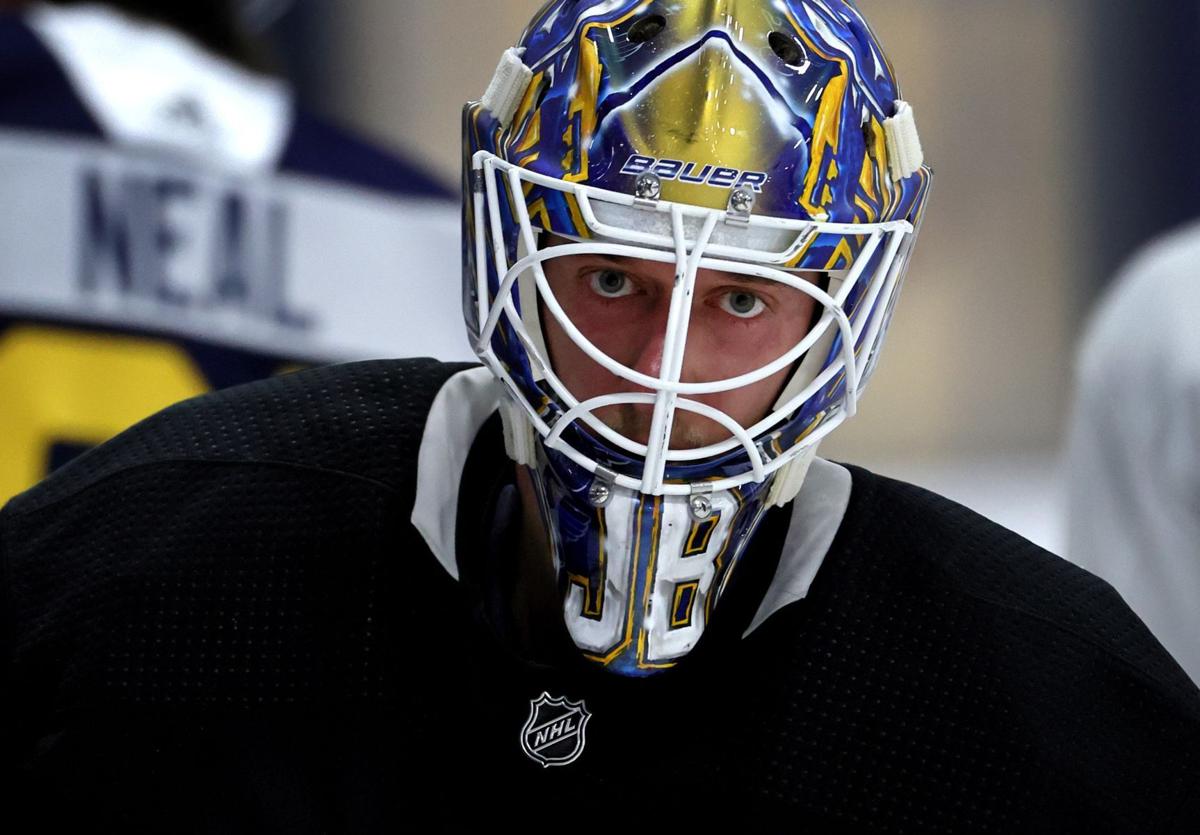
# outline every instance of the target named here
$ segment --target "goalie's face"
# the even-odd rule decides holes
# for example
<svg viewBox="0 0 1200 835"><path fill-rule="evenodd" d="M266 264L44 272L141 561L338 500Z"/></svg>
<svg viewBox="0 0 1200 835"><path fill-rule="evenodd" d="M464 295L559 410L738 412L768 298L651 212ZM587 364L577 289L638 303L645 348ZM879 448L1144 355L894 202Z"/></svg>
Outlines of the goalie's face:
<svg viewBox="0 0 1200 835"><path fill-rule="evenodd" d="M590 254L555 257L544 262L545 274L563 310L588 340L621 364L649 376L660 376L676 269L674 264L619 256ZM700 268L691 302L681 382L696 383L722 380L750 372L785 354L805 336L813 320L814 300L801 291L778 282ZM567 334L552 315L542 317L551 364L567 388L582 401L605 394L648 391L613 374L591 359ZM793 369L787 368L757 382L724 392L693 396L696 400L724 412L746 428L769 414ZM728 439L730 431L704 416L683 410L676 412L670 442L672 448L697 448ZM623 404L599 408L595 414L614 430L639 443L647 443L654 407L650 404ZM804 276L816 283L819 273Z"/></svg>

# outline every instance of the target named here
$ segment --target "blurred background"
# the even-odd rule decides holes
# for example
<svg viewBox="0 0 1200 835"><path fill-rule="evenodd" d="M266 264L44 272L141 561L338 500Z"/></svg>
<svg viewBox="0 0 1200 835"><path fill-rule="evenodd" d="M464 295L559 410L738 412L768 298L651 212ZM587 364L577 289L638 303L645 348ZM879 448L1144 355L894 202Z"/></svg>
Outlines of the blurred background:
<svg viewBox="0 0 1200 835"><path fill-rule="evenodd" d="M859 416L825 443L825 456L861 464L942 491L1061 554L1063 543L1060 449L1070 400L1074 345L1093 305L1117 267L1138 244L1190 217L1198 176L1194 160L1200 4L1175 0L859 0L896 67L905 97L915 108L927 156L937 172L930 207L881 366ZM502 50L514 42L537 0L248 0L238 5L248 26L255 64L289 80L299 103L386 148L397 150L451 195L457 191L460 160L459 115L462 102L481 96ZM458 252L445 251L446 296L455 298ZM19 208L0 205L10 227Z"/></svg>

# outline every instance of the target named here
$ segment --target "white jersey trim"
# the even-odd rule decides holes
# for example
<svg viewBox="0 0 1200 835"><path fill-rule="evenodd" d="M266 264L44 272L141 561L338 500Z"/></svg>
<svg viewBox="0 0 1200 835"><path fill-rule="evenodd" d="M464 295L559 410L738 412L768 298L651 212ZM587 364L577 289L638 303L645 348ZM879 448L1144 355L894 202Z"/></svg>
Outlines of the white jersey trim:
<svg viewBox="0 0 1200 835"><path fill-rule="evenodd" d="M439 562L454 579L459 579L456 549L457 509L463 471L470 449L483 424L498 409L502 388L488 369L480 367L459 372L448 379L435 398L427 419L418 456L417 490L411 520ZM804 485L792 506L791 518L777 571L744 638L780 609L805 597L843 521L849 501L852 483L850 472L842 466L817 458L812 464Z"/></svg>
<svg viewBox="0 0 1200 835"><path fill-rule="evenodd" d="M788 605L806 597L812 583L844 519L851 492L852 478L846 467L818 458L813 460L803 485L792 505L792 515L776 573L753 620L742 637L748 636L772 615Z"/></svg>
<svg viewBox="0 0 1200 835"><path fill-rule="evenodd" d="M24 18L62 66L77 94L111 139L120 144L163 148L245 174L275 168L291 129L292 96L284 82L248 71L208 52L182 34L161 25L133 18L99 5L88 4L66 8L36 4Z"/></svg>
<svg viewBox="0 0 1200 835"><path fill-rule="evenodd" d="M375 358L429 356L444 360L474 360L462 323L461 298L444 290L460 283L460 216L457 203L429 198L402 199L319 178L275 173L245 177L105 142L0 127L0 203L37 222L0 224L0 310L12 318L35 318L184 337L294 360L326 362Z"/></svg>
<svg viewBox="0 0 1200 835"><path fill-rule="evenodd" d="M447 380L435 398L427 418L418 457L417 488L411 520L443 567L455 580L459 579L456 551L456 530L458 499L464 467L472 444L483 424L497 408L502 388L489 369L478 367L459 372Z"/></svg>

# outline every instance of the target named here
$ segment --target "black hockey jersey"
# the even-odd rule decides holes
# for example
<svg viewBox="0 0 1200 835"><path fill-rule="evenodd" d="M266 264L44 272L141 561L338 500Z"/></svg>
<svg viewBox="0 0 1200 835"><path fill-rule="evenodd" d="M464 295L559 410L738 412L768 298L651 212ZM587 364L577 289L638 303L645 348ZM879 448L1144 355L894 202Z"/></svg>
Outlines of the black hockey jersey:
<svg viewBox="0 0 1200 835"><path fill-rule="evenodd" d="M379 832L517 819L530 828L635 826L735 813L753 829L867 832L1193 832L1200 821L1200 693L1106 584L946 499L857 469L822 465L848 486L831 526L803 513L825 495L808 493L768 517L697 649L676 668L649 679L618 679L556 650L534 662L513 649L494 591L504 585L504 530L492 524L511 475L481 370L417 359L313 369L177 404L75 461L0 512L4 663L0 687L1 815L37 821L39 829L184 832ZM456 426L476 433L459 445Z"/></svg>

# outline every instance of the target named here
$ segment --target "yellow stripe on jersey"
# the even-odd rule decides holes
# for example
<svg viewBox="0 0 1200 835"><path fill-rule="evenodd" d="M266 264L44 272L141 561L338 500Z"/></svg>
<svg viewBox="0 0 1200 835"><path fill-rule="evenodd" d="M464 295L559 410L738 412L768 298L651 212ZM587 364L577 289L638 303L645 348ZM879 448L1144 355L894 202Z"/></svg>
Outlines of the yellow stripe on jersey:
<svg viewBox="0 0 1200 835"><path fill-rule="evenodd" d="M105 441L140 420L173 403L208 391L208 384L182 349L164 341L140 337L87 333L45 326L16 325L0 332L0 392L4 392L0 410L0 504L45 477L52 445L65 442L91 446Z"/></svg>

